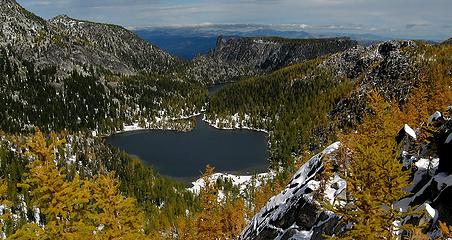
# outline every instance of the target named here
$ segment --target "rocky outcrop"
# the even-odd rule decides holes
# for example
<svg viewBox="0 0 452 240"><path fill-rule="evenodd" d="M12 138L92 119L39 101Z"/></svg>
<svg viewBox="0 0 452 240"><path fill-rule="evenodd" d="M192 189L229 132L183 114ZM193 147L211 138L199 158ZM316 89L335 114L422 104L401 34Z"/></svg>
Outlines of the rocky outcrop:
<svg viewBox="0 0 452 240"><path fill-rule="evenodd" d="M228 38L219 37L217 41L217 46L208 54L204 56L200 56L194 59L192 65L190 72L194 79L206 83L215 83L233 81L241 77L270 72L288 65L319 57L325 55L340 52L353 47L358 43L347 38L319 39L285 39L273 37L244 38L240 37Z"/></svg>
<svg viewBox="0 0 452 240"><path fill-rule="evenodd" d="M334 153L341 143L334 143L312 158L300 168L285 189L277 195L272 197L262 209L255 215L241 234L240 239L244 240L267 239L324 239L323 235L331 235L344 230L339 222L339 218L333 213L323 209L317 199L325 199L331 203L343 201L347 183L333 172L333 176L327 182L325 187L320 188L319 179L322 178L324 157L334 160ZM433 239L437 239L441 234L438 228L439 221L452 225L452 208L450 201L452 194L452 169L450 165L452 130L452 120L449 112L447 117L438 118L431 123L436 127L435 135L429 141L421 143L417 142L416 131L406 125L402 127L398 137L402 147L402 160L406 163L406 167L412 171L411 184L406 190L412 193L407 197L393 204L404 211L414 206L420 215L404 219L404 222L421 226L424 232ZM421 144L421 151L415 150ZM314 196L317 191L320 197Z"/></svg>
<svg viewBox="0 0 452 240"><path fill-rule="evenodd" d="M97 67L114 73L125 74L132 74L142 71L157 73L166 72L174 66L176 61L173 57L134 35L133 33L121 27L112 25L93 23L72 19L66 16L62 16L46 21L23 8L13 0L0 0L1 4L0 13L0 46L7 47L10 56L18 55L23 59L34 63L39 69L51 66L57 66L59 71L66 73L76 70L80 72L85 72L91 67Z"/></svg>
<svg viewBox="0 0 452 240"><path fill-rule="evenodd" d="M340 129L352 126L357 123L361 122L362 117L367 109L367 94L370 90L375 89L379 91L386 99L394 99L401 103L405 102L411 90L414 86L414 80L418 74L419 70L416 60L416 44L412 41L389 41L365 47L359 46L334 55L323 62L321 66L332 73L338 79L345 77L358 83L356 88L350 95L350 97L343 99L335 105L329 115L333 119L337 120L338 128Z"/></svg>
<svg viewBox="0 0 452 240"><path fill-rule="evenodd" d="M323 170L323 158L337 150L341 144L337 142L328 147L319 154L313 157L299 169L284 191L270 199L264 207L254 217L242 233L239 239L259 240L260 239L288 239L297 236L301 239L320 239L322 235L328 232L332 233L337 222L338 218L332 214L322 210L320 206L313 198L314 192L319 187L319 181L316 179ZM345 186L342 179L336 177L336 181L329 187L337 186L337 189L333 191L331 196L336 197L341 193Z"/></svg>

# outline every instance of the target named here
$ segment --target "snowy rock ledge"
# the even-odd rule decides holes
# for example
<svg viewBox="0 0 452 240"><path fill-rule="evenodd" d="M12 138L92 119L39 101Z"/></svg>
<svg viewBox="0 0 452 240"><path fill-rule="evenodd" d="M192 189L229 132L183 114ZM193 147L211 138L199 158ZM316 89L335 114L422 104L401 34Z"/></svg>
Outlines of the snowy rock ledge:
<svg viewBox="0 0 452 240"><path fill-rule="evenodd" d="M264 207L254 217L242 233L239 239L243 240L278 239L321 239L323 234L327 234L329 230L333 230L338 220L336 216L331 213L325 211L313 200L312 193L317 188L319 183L315 179L317 173L321 172L323 168L323 158L328 155L334 152L340 147L340 143L336 142L323 150L322 152L313 157L299 169L284 191L270 199ZM337 180L336 184L340 188L344 188L345 181L335 177L333 180ZM326 194L333 197L340 194L327 188Z"/></svg>
<svg viewBox="0 0 452 240"><path fill-rule="evenodd" d="M405 124L404 127L404 131L411 137L415 140L417 139L416 133L415 132L409 125Z"/></svg>

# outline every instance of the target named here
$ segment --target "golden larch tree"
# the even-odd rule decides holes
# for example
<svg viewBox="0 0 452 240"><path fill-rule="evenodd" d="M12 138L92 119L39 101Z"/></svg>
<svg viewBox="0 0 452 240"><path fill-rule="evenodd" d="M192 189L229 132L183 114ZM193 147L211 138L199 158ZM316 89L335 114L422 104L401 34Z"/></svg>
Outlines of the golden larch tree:
<svg viewBox="0 0 452 240"><path fill-rule="evenodd" d="M354 223L341 237L345 239L397 239L397 230L402 230L396 224L403 219L404 213L400 212L393 204L408 194L403 189L408 186L409 178L409 171L404 171L400 160L400 150L395 138L402 125L392 114L395 109L377 92L372 92L368 95L373 113L366 116L364 122L358 127L357 132L340 137L343 145L347 150L346 159L340 159L343 163L341 177L347 181L347 203L333 206L326 206L342 218L344 223Z"/></svg>

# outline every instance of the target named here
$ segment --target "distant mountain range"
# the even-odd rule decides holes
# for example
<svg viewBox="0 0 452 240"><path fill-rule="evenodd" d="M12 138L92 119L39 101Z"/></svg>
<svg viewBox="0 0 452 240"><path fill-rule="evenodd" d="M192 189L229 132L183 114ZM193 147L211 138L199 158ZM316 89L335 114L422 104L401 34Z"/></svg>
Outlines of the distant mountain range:
<svg viewBox="0 0 452 240"><path fill-rule="evenodd" d="M157 45L162 49L182 59L189 60L200 54L206 54L211 49L215 47L217 37L214 35L205 35L185 34L182 32L176 34L171 31L167 32L163 30L157 30L153 31L145 30L138 30L134 32L144 39Z"/></svg>
<svg viewBox="0 0 452 240"><path fill-rule="evenodd" d="M412 38L407 39L399 35L390 35L395 33L377 32L371 32L356 28L341 28L337 26L326 26L318 27L293 24L285 25L240 24L202 24L198 25L177 26L157 27L142 27L133 29L134 32L142 38L155 44L164 50L178 57L189 60L200 54L205 54L211 49L215 47L216 38L219 36L246 37L279 37L295 39L318 38L326 38L347 37L359 42L361 45L368 46L375 43L391 40L412 40ZM418 39L433 43L440 43L441 39Z"/></svg>

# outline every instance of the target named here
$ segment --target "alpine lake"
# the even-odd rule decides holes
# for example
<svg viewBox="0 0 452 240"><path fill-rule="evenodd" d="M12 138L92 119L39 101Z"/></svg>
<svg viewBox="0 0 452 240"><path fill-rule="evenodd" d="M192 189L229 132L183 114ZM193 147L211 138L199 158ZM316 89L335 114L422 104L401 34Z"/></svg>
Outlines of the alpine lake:
<svg viewBox="0 0 452 240"><path fill-rule="evenodd" d="M263 132L241 129L225 130L214 128L202 120L203 114L196 117L196 125L194 129L188 132L184 132L167 130L142 130L119 133L108 137L106 141L110 144L130 154L138 157L144 162L161 174L187 183L200 177L207 164L215 167L215 172L238 174L245 174L249 175L266 171L269 165L268 154L267 134ZM209 95L213 94L225 87L228 84L209 86Z"/></svg>

